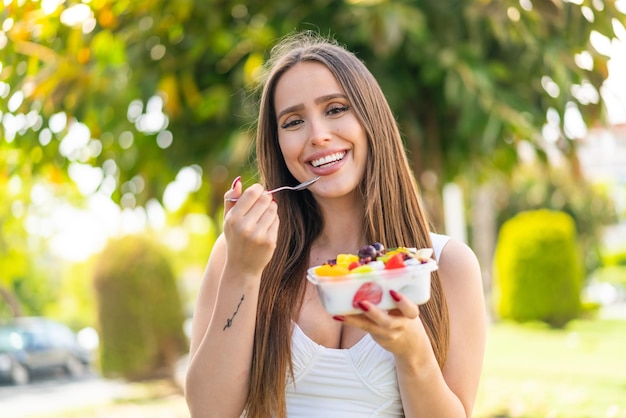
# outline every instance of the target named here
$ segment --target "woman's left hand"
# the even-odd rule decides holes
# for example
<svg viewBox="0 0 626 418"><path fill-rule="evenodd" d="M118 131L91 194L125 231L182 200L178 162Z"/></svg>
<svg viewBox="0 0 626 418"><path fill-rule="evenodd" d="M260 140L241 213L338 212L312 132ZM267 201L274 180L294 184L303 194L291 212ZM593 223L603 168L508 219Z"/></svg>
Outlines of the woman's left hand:
<svg viewBox="0 0 626 418"><path fill-rule="evenodd" d="M391 291L391 295L396 304L397 308L388 311L380 309L375 305L367 301L359 302L359 307L363 310L363 314L349 315L341 318L345 325L353 326L368 332L377 343L397 357L413 357L424 350L432 351L432 347L420 318L418 306L398 292Z"/></svg>

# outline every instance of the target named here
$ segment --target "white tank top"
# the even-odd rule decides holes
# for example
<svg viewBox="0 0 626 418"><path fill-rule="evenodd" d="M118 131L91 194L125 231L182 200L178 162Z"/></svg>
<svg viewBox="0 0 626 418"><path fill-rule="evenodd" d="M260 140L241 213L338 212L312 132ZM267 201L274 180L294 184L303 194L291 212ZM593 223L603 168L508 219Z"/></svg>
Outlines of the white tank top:
<svg viewBox="0 0 626 418"><path fill-rule="evenodd" d="M367 334L353 346L347 349L328 348L313 342L294 321L292 340L292 358L295 380L289 379L286 389L287 414L289 418L329 418L404 417L395 368L395 362L392 354L381 347ZM431 233L431 238L436 260L450 237Z"/></svg>

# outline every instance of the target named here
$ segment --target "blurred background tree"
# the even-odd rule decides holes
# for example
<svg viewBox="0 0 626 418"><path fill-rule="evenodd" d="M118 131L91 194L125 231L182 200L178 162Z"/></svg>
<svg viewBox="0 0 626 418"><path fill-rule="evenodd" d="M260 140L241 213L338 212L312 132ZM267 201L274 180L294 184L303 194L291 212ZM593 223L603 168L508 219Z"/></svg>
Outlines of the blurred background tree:
<svg viewBox="0 0 626 418"><path fill-rule="evenodd" d="M209 213L217 211L229 170L246 162L255 105L249 94L269 48L278 37L296 29L311 29L335 35L368 64L383 86L402 127L417 173L432 172L439 185L461 173L488 176L495 170L510 170L516 163L516 142L524 139L541 149L539 138L549 107L558 111L564 124L566 106L573 103L590 122L599 118L600 102L580 93L599 88L607 74L606 57L596 51L589 42L592 30L612 38L614 19L623 18L613 2L594 1L564 2L549 0L444 2L429 0L413 2L319 0L296 6L274 1L246 5L236 1L149 1L141 2L100 0L91 2L9 2L2 13L4 45L0 53L4 121L3 147L20 147L36 169L53 163L66 169L74 163L94 165L115 178L114 198L120 202L126 193L135 194L135 204L142 204L152 197L161 198L166 186L183 166L199 165L207 181L203 185L220 198L206 200ZM571 137L562 135L562 151L572 157ZM141 191L128 185L137 175L143 180Z"/></svg>
<svg viewBox="0 0 626 418"><path fill-rule="evenodd" d="M99 257L95 266L94 281L98 311L98 330L101 337L100 356L102 374L108 377L123 377L129 380L142 380L162 377L174 379L176 361L187 351L188 343L183 332L183 312L176 278L164 251L159 246L144 237L130 235L110 242Z"/></svg>
<svg viewBox="0 0 626 418"><path fill-rule="evenodd" d="M601 263L602 237L598 232L602 230L602 226L614 224L618 221L614 203L606 188L579 180L571 176L571 170L533 163L525 163L516 167L506 179L496 185L496 205L498 209L497 229L505 222L520 212L548 208L565 212L572 217L575 223L578 237L577 242L583 260L584 272L594 271Z"/></svg>
<svg viewBox="0 0 626 418"><path fill-rule="evenodd" d="M89 1L4 1L0 39L0 164L0 195L12 202L12 208L2 213L3 226L22 233L25 216L20 216L19 201L26 212L32 203L31 188L52 173L59 182L89 182L81 193L109 195L122 209L135 210L154 204L163 205L181 223L188 214L207 214L216 225L224 192L233 177L240 174L254 175L251 154L256 97L253 89L270 47L279 37L295 30L309 29L334 36L365 61L383 87L396 114L435 226L443 230L441 190L445 183L461 179L471 195L502 173L510 173L518 164L519 143L530 144L541 163L548 163L548 150L555 150L573 163L568 166L575 181L582 181L575 159L575 134L565 128L569 114L580 114L589 125L602 120L602 101L598 91L607 74L607 56L592 45L590 38L613 38L617 30L623 31L624 16L613 1L504 0L396 1L317 0L297 5L272 0L247 4L236 1L95 0ZM496 221L493 193L479 193L471 199L476 217ZM189 187L180 204L167 207L168 186L191 175L203 180ZM0 258L19 253L26 264L30 254L19 240L7 242ZM556 113L553 140L547 144L542 133L548 111ZM12 268L2 271L2 282L10 291L15 276L25 274ZM496 236L495 227L482 229L480 220L475 222L473 237ZM21 187L8 187L20 179Z"/></svg>

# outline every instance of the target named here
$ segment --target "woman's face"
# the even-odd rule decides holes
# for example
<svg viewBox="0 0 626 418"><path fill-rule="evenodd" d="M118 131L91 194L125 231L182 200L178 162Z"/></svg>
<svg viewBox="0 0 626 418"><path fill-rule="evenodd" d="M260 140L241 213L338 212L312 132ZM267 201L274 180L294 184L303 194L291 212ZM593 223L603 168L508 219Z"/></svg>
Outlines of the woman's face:
<svg viewBox="0 0 626 418"><path fill-rule="evenodd" d="M279 144L283 157L290 172L298 181L305 181L316 176L323 177L309 189L316 195L323 197L341 197L354 191L360 182L364 172L368 153L368 145L366 135L345 93L331 72L325 65L315 62L300 62L284 73L278 82L274 93L275 111L277 116L278 136Z"/></svg>

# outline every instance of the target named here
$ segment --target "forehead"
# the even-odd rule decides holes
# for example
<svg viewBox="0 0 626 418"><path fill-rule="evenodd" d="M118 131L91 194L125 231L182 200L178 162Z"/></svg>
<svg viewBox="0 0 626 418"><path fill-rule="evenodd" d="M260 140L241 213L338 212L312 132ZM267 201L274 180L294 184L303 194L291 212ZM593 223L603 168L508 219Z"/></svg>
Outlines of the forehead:
<svg viewBox="0 0 626 418"><path fill-rule="evenodd" d="M281 76L276 85L274 93L274 100L276 113L280 112L283 108L302 104L306 104L313 101L317 98L337 93L346 94L334 75L326 65L315 61L305 61L298 63L289 69Z"/></svg>

